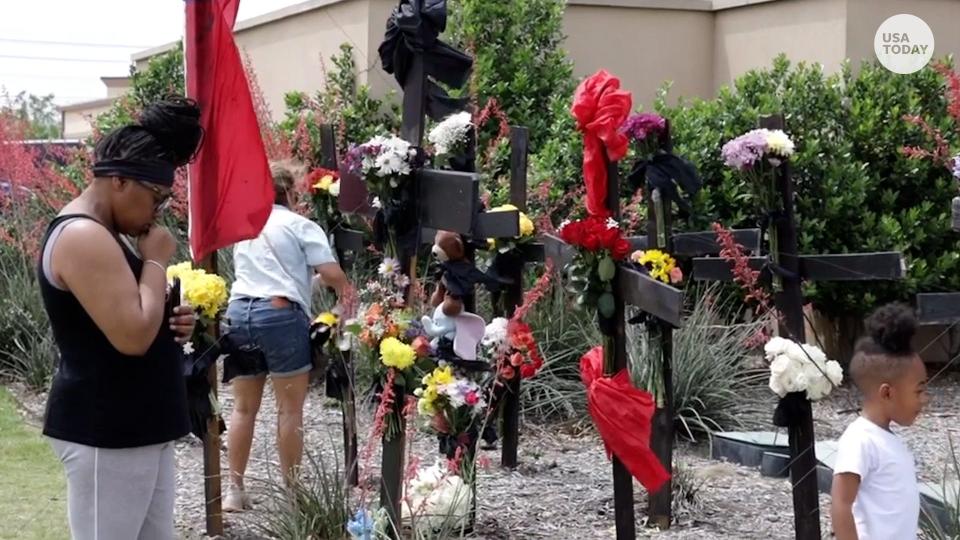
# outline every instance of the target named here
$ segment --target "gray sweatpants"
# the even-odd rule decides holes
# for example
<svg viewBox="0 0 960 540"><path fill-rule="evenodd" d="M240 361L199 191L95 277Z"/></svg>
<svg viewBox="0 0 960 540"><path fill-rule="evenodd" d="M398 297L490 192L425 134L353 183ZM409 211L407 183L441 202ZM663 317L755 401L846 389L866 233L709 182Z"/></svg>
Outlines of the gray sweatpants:
<svg viewBox="0 0 960 540"><path fill-rule="evenodd" d="M174 521L174 507L176 488L174 442L135 448L115 449L97 448L50 438L51 445L64 466L67 479L69 524L73 540L171 540L175 538Z"/></svg>

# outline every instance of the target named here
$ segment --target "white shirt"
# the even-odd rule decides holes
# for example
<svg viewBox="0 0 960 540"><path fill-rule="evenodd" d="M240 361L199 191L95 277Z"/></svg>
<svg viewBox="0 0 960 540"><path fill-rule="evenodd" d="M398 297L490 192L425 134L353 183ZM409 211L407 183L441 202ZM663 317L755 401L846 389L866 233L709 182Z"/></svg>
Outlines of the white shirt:
<svg viewBox="0 0 960 540"><path fill-rule="evenodd" d="M234 248L235 281L232 286L230 299L284 297L300 305L307 315L311 316L313 268L318 265L337 261L325 232L319 225L280 205L275 205L259 238L238 242Z"/></svg>
<svg viewBox="0 0 960 540"><path fill-rule="evenodd" d="M904 442L896 435L860 416L845 431L839 441L834 474L847 473L857 474L860 478L860 485L853 507L853 512L857 530L860 540L911 540L917 538L920 504L920 496L913 455Z"/></svg>

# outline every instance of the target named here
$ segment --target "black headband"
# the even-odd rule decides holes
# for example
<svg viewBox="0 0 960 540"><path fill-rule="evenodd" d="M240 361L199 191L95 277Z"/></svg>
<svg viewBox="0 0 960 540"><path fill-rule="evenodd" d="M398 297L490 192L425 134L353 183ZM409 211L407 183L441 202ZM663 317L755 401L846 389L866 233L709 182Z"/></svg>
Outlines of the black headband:
<svg viewBox="0 0 960 540"><path fill-rule="evenodd" d="M122 177L151 183L171 188L174 182L175 167L171 164L159 161L137 161L120 159L106 160L96 162L92 168L93 173L95 177Z"/></svg>

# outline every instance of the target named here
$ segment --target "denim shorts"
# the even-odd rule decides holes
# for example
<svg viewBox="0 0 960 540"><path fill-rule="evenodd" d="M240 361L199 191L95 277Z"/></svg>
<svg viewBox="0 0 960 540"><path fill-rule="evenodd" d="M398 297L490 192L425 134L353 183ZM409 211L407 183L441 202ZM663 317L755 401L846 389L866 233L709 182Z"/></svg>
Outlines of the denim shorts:
<svg viewBox="0 0 960 540"><path fill-rule="evenodd" d="M267 370L259 373L245 375L237 378L258 376L268 371L272 377L284 377L297 375L309 372L312 368L312 352L309 337L309 318L298 304L282 308L274 307L268 299L241 299L231 301L227 309L226 339L230 340L231 348L235 349L247 345L257 347L263 354Z"/></svg>

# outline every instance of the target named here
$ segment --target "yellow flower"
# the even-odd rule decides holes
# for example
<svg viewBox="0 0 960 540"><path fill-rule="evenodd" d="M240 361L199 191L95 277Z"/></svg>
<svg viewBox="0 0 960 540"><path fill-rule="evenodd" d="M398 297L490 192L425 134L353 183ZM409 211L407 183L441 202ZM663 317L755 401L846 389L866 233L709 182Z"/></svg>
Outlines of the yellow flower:
<svg viewBox="0 0 960 540"><path fill-rule="evenodd" d="M176 278L180 278L181 282L185 282L193 275L201 271L194 270L190 261L187 261L167 267L167 279L170 283Z"/></svg>
<svg viewBox="0 0 960 540"><path fill-rule="evenodd" d="M332 175L324 175L318 182L313 185L313 188L318 190L329 191L330 186L333 184L334 179Z"/></svg>
<svg viewBox="0 0 960 540"><path fill-rule="evenodd" d="M436 368L433 373L433 384L439 386L448 384L452 383L454 379L451 366L447 366L440 368Z"/></svg>
<svg viewBox="0 0 960 540"><path fill-rule="evenodd" d="M534 234L535 228L531 219L524 212L519 212L519 226L520 238L531 236ZM515 205L509 204L505 204L489 210L491 212L514 211L518 211L518 209ZM493 239L488 239L488 245L492 246Z"/></svg>
<svg viewBox="0 0 960 540"><path fill-rule="evenodd" d="M338 321L338 316L331 312L323 312L316 317L314 322L326 325L332 327L337 325Z"/></svg>
<svg viewBox="0 0 960 540"><path fill-rule="evenodd" d="M648 268L650 277L665 283L670 283L670 273L676 266L676 262L674 258L661 250L652 249L644 251L635 251L631 256L631 260Z"/></svg>
<svg viewBox="0 0 960 540"><path fill-rule="evenodd" d="M413 365L416 357L416 353L413 348L394 337L388 337L381 342L379 349L381 361L386 367L394 367L401 370L407 369Z"/></svg>
<svg viewBox="0 0 960 540"><path fill-rule="evenodd" d="M191 306L200 314L211 319L215 318L226 303L228 298L228 293L225 280L220 276L213 274L209 274L201 270L197 270L190 273L181 275L182 294L187 303Z"/></svg>

